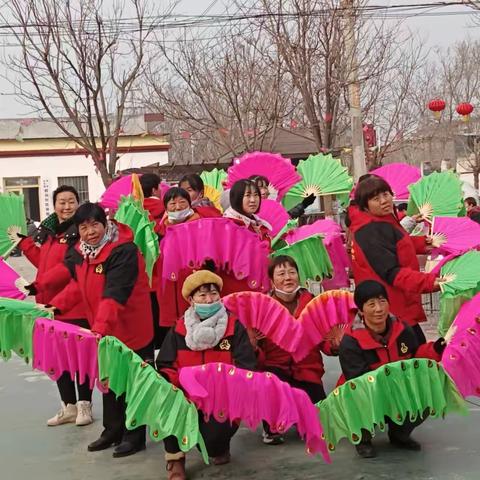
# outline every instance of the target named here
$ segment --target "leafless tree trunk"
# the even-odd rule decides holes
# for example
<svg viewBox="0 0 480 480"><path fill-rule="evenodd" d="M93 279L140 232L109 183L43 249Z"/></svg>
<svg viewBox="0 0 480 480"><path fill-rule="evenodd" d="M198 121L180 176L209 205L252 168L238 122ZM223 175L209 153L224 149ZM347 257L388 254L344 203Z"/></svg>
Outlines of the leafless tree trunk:
<svg viewBox="0 0 480 480"><path fill-rule="evenodd" d="M13 17L11 30L19 43L21 53L10 57L10 67L21 80L14 85L20 99L42 117L49 117L65 136L75 141L92 159L105 185L109 184L116 170L118 140L125 120L125 108L132 90L143 73L146 59L146 43L154 26L152 22L148 21L147 0L129 0L125 3L118 2L108 11L101 0L10 0L9 5L9 15ZM133 14L127 29L122 22L121 17L125 8Z"/></svg>

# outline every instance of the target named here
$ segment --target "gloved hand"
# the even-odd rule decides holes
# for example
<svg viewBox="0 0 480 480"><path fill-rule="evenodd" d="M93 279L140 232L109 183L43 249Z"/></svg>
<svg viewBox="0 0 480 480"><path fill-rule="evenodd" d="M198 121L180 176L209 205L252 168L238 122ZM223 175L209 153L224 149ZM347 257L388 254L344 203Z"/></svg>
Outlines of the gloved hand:
<svg viewBox="0 0 480 480"><path fill-rule="evenodd" d="M34 283L30 283L23 278L24 277L19 277L15 282L15 284L16 288L26 295L28 296L35 295L38 293L36 288L35 287Z"/></svg>
<svg viewBox="0 0 480 480"><path fill-rule="evenodd" d="M17 246L26 236L21 233L21 227L16 225L12 225L7 228L7 234L10 240L14 246Z"/></svg>
<svg viewBox="0 0 480 480"><path fill-rule="evenodd" d="M301 203L302 203L303 207L306 208L312 204L314 203L316 197L315 194L312 194L310 195L304 199L303 199Z"/></svg>

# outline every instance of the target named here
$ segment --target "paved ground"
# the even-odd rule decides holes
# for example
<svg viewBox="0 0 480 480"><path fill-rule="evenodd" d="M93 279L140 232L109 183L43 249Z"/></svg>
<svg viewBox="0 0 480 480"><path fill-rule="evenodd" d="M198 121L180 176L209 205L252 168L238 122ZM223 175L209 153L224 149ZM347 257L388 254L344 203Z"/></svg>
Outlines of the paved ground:
<svg viewBox="0 0 480 480"><path fill-rule="evenodd" d="M470 417L449 416L444 420L430 420L417 429L414 436L424 445L421 453L401 452L390 447L384 434L379 434L375 440L380 456L373 460L364 460L357 457L349 443L342 443L332 457L333 463L327 466L321 458L310 458L305 455L303 445L291 431L286 445L274 447L261 444L259 433L252 433L242 428L233 440L232 448L233 462L225 467L204 467L197 452L189 453L187 465L191 479L290 480L310 479L339 480L393 480L478 480L480 476L480 447L478 442L480 427L480 407L471 406ZM91 454L85 450L87 443L95 439L100 432L101 404L97 392L94 399L96 423L88 427L64 426L52 428L45 427L45 420L54 413L59 402L55 384L42 374L34 372L17 357L6 363L0 363L0 480L7 480L82 480L86 479L117 480L157 480L166 478L164 467L162 445L149 442L146 451L125 459L112 459L110 450ZM326 365L326 388L330 389L338 376L339 368L336 359L329 359ZM16 268L23 270L23 260L13 259ZM27 278L31 278L31 269L22 271Z"/></svg>

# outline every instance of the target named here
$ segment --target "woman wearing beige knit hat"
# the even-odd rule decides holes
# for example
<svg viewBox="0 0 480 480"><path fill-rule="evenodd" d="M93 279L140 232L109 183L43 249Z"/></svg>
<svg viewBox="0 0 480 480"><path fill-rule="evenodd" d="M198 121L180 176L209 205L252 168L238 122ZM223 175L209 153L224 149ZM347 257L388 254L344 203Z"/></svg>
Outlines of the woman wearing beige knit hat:
<svg viewBox="0 0 480 480"><path fill-rule="evenodd" d="M252 370L256 368L256 357L244 327L234 316L227 311L221 299L220 293L223 287L223 281L218 275L206 270L200 270L188 276L183 284L182 295L190 305L182 318L178 320L176 325L167 335L156 361L159 372L172 383L178 386L178 370L183 367L218 362L231 364L243 369ZM228 422L220 423L212 418L206 422L203 413L199 412L200 430L204 439L208 453L214 465L221 465L230 462L230 441L239 426ZM165 439L168 480L182 480L186 479L185 466L185 455L180 449L176 438L172 436Z"/></svg>

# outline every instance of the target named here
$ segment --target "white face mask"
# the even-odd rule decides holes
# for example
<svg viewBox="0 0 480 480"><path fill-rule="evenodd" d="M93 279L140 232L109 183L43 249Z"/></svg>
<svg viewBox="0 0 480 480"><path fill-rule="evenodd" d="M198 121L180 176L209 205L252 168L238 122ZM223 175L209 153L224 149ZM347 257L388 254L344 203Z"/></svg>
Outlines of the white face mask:
<svg viewBox="0 0 480 480"><path fill-rule="evenodd" d="M278 297L282 299L289 300L293 299L297 293L301 288L301 286L297 286L296 289L291 292L286 292L275 287L274 286L275 293Z"/></svg>
<svg viewBox="0 0 480 480"><path fill-rule="evenodd" d="M168 218L171 223L179 223L185 220L189 217L194 213L192 209L189 207L187 208L179 211L167 212Z"/></svg>

